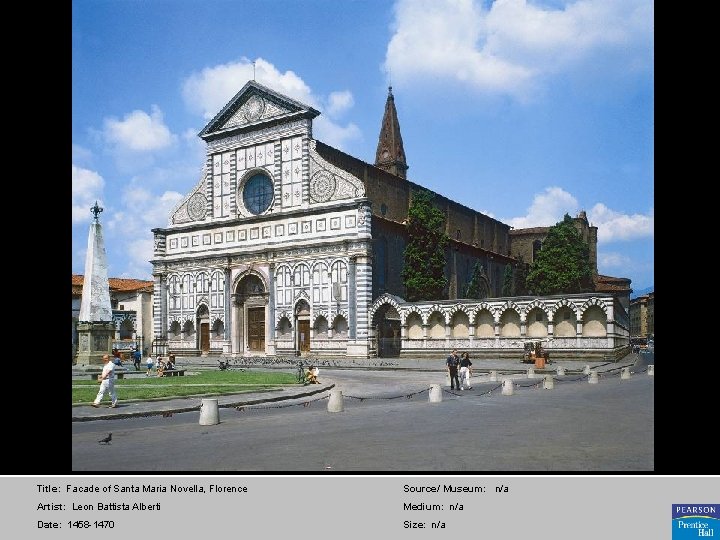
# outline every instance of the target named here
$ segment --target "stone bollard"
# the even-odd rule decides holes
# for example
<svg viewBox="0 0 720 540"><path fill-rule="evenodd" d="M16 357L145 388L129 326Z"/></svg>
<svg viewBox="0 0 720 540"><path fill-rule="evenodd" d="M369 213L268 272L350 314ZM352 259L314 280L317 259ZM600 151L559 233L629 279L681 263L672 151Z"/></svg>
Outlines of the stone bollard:
<svg viewBox="0 0 720 540"><path fill-rule="evenodd" d="M529 367L527 370L527 378L532 379L536 378L535 377L535 372L533 367Z"/></svg>
<svg viewBox="0 0 720 540"><path fill-rule="evenodd" d="M328 412L343 412L344 408L342 393L339 389L332 389L330 395L327 408Z"/></svg>
<svg viewBox="0 0 720 540"><path fill-rule="evenodd" d="M621 371L621 379L630 379L631 375L629 367L623 367Z"/></svg>
<svg viewBox="0 0 720 540"><path fill-rule="evenodd" d="M588 383L591 384L598 384L599 380L597 371L593 370L589 372Z"/></svg>
<svg viewBox="0 0 720 540"><path fill-rule="evenodd" d="M649 366L648 364L648 368L647 372L649 376L654 376L654 364L650 364Z"/></svg>
<svg viewBox="0 0 720 540"><path fill-rule="evenodd" d="M554 381L552 375L546 375L544 378L543 384L543 388L546 389L553 389L554 387Z"/></svg>
<svg viewBox="0 0 720 540"><path fill-rule="evenodd" d="M433 403L437 403L442 402L442 393L441 388L439 384L431 384L429 392L429 402Z"/></svg>
<svg viewBox="0 0 720 540"><path fill-rule="evenodd" d="M495 369L490 372L490 376L489 381L492 382L497 382L498 380L498 373Z"/></svg>
<svg viewBox="0 0 720 540"><path fill-rule="evenodd" d="M219 423L219 417L218 398L203 398L201 403L199 425L215 425Z"/></svg>
<svg viewBox="0 0 720 540"><path fill-rule="evenodd" d="M591 372L590 366L589 365L585 365L583 372L584 375L589 375Z"/></svg>
<svg viewBox="0 0 720 540"><path fill-rule="evenodd" d="M506 395L509 396L513 395L514 391L514 387L513 383L511 379L504 379L503 382L502 391L502 395Z"/></svg>
<svg viewBox="0 0 720 540"><path fill-rule="evenodd" d="M558 366L556 371L558 376L564 376L565 374L565 367L563 366Z"/></svg>

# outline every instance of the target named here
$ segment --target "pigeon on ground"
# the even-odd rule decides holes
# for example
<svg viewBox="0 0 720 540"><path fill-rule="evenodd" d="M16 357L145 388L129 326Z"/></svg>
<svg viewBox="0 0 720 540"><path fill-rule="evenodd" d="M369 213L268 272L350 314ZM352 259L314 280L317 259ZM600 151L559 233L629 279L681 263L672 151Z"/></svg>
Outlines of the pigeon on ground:
<svg viewBox="0 0 720 540"><path fill-rule="evenodd" d="M99 443L104 444L110 444L110 443L112 439L112 433L109 433L108 436L98 441Z"/></svg>

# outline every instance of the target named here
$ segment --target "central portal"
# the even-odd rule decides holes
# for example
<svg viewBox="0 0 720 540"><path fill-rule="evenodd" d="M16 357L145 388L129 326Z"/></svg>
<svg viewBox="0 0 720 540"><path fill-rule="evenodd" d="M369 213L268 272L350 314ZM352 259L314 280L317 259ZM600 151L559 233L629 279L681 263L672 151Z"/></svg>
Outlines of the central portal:
<svg viewBox="0 0 720 540"><path fill-rule="evenodd" d="M204 322L200 324L200 348L201 354L208 355L210 348L210 327L209 323Z"/></svg>
<svg viewBox="0 0 720 540"><path fill-rule="evenodd" d="M305 299L300 299L295 306L295 325L296 329L295 342L295 347L296 355L307 355L310 351L311 346L310 323L310 307L308 303Z"/></svg>
<svg viewBox="0 0 720 540"><path fill-rule="evenodd" d="M234 297L234 336L233 352L241 354L266 354L267 332L267 310L268 296L263 280L256 274L247 274L239 280Z"/></svg>
<svg viewBox="0 0 720 540"><path fill-rule="evenodd" d="M298 335L299 349L301 353L310 351L310 327L309 320L298 320Z"/></svg>

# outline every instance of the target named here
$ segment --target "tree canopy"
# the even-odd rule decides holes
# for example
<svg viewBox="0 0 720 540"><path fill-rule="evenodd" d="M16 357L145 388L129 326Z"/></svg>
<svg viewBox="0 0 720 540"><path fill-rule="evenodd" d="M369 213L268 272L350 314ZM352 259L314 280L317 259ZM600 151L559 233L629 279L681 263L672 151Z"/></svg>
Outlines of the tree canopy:
<svg viewBox="0 0 720 540"><path fill-rule="evenodd" d="M588 244L584 241L577 230L571 217L566 213L563 220L550 228L541 248L531 266L526 281L526 285L529 291L535 295L570 294L575 293L590 292L594 289L592 280L593 272L590 262L590 252Z"/></svg>
<svg viewBox="0 0 720 540"><path fill-rule="evenodd" d="M445 275L445 251L449 240L444 231L445 217L443 213L432 205L433 194L424 190L413 193L413 198L408 211L408 217L406 225L408 236L408 241L404 253L404 266L401 274L405 288L407 301L436 300L443 299L444 290L447 285L447 279Z"/></svg>
<svg viewBox="0 0 720 540"><path fill-rule="evenodd" d="M514 273L514 283L513 288L514 292L514 296L522 296L527 294L526 284L527 272L527 266L524 261L522 256L518 256L518 262L516 265Z"/></svg>

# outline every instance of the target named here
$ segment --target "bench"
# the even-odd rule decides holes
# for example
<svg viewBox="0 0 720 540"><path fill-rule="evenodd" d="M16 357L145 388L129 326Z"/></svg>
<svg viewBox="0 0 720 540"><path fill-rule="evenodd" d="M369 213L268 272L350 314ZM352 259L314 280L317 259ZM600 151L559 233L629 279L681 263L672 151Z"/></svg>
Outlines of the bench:
<svg viewBox="0 0 720 540"><path fill-rule="evenodd" d="M165 369L167 370L163 370L160 376L165 376L169 377L170 376L184 376L184 374L186 370L184 369Z"/></svg>

